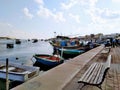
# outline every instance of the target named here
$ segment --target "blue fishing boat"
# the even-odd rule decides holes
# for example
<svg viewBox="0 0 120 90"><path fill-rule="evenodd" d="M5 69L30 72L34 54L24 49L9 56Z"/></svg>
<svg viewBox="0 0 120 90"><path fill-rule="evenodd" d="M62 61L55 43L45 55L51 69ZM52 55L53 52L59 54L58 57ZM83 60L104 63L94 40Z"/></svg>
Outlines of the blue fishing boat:
<svg viewBox="0 0 120 90"><path fill-rule="evenodd" d="M62 59L59 57L55 55L39 54L36 54L33 56L36 60L37 61L33 64L36 66L40 66L40 69L45 70L51 69L52 68L62 63L63 63L63 59Z"/></svg>

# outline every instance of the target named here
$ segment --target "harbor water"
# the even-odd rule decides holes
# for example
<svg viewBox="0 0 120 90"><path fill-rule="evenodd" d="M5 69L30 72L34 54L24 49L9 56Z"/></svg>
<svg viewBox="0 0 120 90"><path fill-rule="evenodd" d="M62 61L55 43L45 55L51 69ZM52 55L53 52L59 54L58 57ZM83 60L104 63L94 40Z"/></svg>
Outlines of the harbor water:
<svg viewBox="0 0 120 90"><path fill-rule="evenodd" d="M48 43L50 42L40 41L33 43L33 40L27 41L29 40L21 40L21 44L15 44L15 40L0 40L0 61L6 61L6 58L8 58L9 62L15 63L23 65L33 66L33 64L35 61L35 59L33 57L34 54L48 54L52 55L53 51L53 47ZM0 90L5 90L5 88L6 80L2 79L0 79ZM12 88L22 83L23 82L16 82L10 81L9 86L9 88ZM7 48L7 46L6 46L9 42L10 44L12 43L14 47L12 48Z"/></svg>
<svg viewBox="0 0 120 90"><path fill-rule="evenodd" d="M29 40L21 40L21 44L15 44L15 41L13 40L0 40L0 61L5 61L7 57L9 60L9 62L20 63L18 64L29 65L33 65L34 58L32 58L34 54L50 54L50 56L53 52L53 47L48 43L50 42L40 41L39 41L35 43L33 43L33 40L27 41ZM7 48L6 45L8 43L13 43L14 45L14 47L12 48Z"/></svg>

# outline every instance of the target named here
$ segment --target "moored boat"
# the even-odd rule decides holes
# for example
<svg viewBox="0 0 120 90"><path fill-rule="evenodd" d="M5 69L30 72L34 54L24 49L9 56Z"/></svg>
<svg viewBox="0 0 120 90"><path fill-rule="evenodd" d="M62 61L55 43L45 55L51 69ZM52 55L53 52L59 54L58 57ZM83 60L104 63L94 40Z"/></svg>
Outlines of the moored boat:
<svg viewBox="0 0 120 90"><path fill-rule="evenodd" d="M17 44L21 44L21 40L20 39L16 39L15 43Z"/></svg>
<svg viewBox="0 0 120 90"><path fill-rule="evenodd" d="M66 59L71 58L73 58L85 52L85 51L81 49L82 50L72 49L65 49L61 48L63 49L58 49L59 53L61 56L62 57Z"/></svg>
<svg viewBox="0 0 120 90"><path fill-rule="evenodd" d="M39 64L40 68L40 69L45 70L51 69L52 68L62 63L63 63L63 59L60 59L62 58L55 55L41 54L36 54L33 56L36 60L36 61L34 65L36 66L37 65L38 66Z"/></svg>
<svg viewBox="0 0 120 90"><path fill-rule="evenodd" d="M48 42L55 48L59 48L70 49L83 49L85 48L80 45L75 45L63 46L57 44L52 42Z"/></svg>
<svg viewBox="0 0 120 90"><path fill-rule="evenodd" d="M38 39L33 39L33 42L31 43L35 43L38 42Z"/></svg>
<svg viewBox="0 0 120 90"><path fill-rule="evenodd" d="M18 64L14 63L9 63L8 70L8 79L12 81L17 81L24 82L38 75L39 75L39 68L38 67L28 66ZM6 79L6 63L2 61L0 61L0 78L5 79Z"/></svg>

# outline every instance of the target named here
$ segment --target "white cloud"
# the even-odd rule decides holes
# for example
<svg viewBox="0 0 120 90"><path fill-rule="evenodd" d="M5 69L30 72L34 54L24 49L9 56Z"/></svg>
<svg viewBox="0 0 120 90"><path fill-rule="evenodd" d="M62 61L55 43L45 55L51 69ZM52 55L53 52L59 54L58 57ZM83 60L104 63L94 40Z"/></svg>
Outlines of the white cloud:
<svg viewBox="0 0 120 90"><path fill-rule="evenodd" d="M115 33L119 32L119 28L120 16L120 12L119 10L117 11L106 8L100 8L97 6L96 8L96 4L98 3L98 0L88 0L87 4L84 5L87 5L88 9L87 7L86 10L88 14L88 15L92 21L89 25L88 23L88 26L84 27L84 25L82 28L82 26L75 30L78 30L80 33L82 30L82 33L87 34L92 33L90 32L98 33L102 33L106 34L111 33ZM114 2L118 2L116 1L118 0L114 1ZM119 1L120 3L120 0Z"/></svg>
<svg viewBox="0 0 120 90"><path fill-rule="evenodd" d="M5 26L5 25L11 28L13 27L13 25L9 23L1 23L0 21L0 26Z"/></svg>
<svg viewBox="0 0 120 90"><path fill-rule="evenodd" d="M98 1L99 0L89 0L90 4L90 7L95 7L95 6Z"/></svg>
<svg viewBox="0 0 120 90"><path fill-rule="evenodd" d="M114 11L107 9L102 9L102 13L101 11L100 15L102 18L111 20L112 19L116 19L120 18L120 11Z"/></svg>
<svg viewBox="0 0 120 90"><path fill-rule="evenodd" d="M60 21L65 22L67 20L63 17L63 13L62 12L58 12L55 14L53 14L53 18L58 22Z"/></svg>
<svg viewBox="0 0 120 90"><path fill-rule="evenodd" d="M58 22L60 21L65 22L66 21L64 17L63 18L63 13L62 12L58 12L54 13L49 9L42 6L40 6L39 11L37 13L38 16L41 16L47 18L52 18Z"/></svg>
<svg viewBox="0 0 120 90"><path fill-rule="evenodd" d="M80 23L80 16L78 15L74 15L71 13L69 13L69 16L74 19L77 23Z"/></svg>
<svg viewBox="0 0 120 90"><path fill-rule="evenodd" d="M88 33L88 35L92 33L96 34L101 33L105 34L118 33L119 31L119 24L120 20L117 21L119 22L113 22L111 21L104 24L104 23L99 24L97 23L92 23L86 26L81 26L76 28L76 30L78 33L81 32L80 34L83 35L87 35Z"/></svg>
<svg viewBox="0 0 120 90"><path fill-rule="evenodd" d="M98 9L96 8L96 4L98 0L89 0L88 4L89 8L87 11L88 13L88 15L90 15L92 22L93 23L99 23L97 22L101 23L105 23L105 20L101 19L101 17L99 15L100 9Z"/></svg>
<svg viewBox="0 0 120 90"><path fill-rule="evenodd" d="M70 0L69 3L65 4L66 3L61 3L62 8L65 9L69 9L75 5L75 3L76 5L78 0Z"/></svg>
<svg viewBox="0 0 120 90"><path fill-rule="evenodd" d="M7 25L10 27L13 27L13 25L8 23Z"/></svg>
<svg viewBox="0 0 120 90"><path fill-rule="evenodd" d="M104 23L104 24L112 20L116 20L120 18L120 11L114 11L107 8L100 8L96 7L96 5L98 1L99 0L89 0L88 6L90 7L85 11L87 11L89 16L91 17L92 23L98 23L99 24Z"/></svg>
<svg viewBox="0 0 120 90"><path fill-rule="evenodd" d="M73 7L78 5L83 6L87 4L88 4L89 0L69 0L68 3L62 2L61 4L61 8L67 10L71 8L73 8Z"/></svg>
<svg viewBox="0 0 120 90"><path fill-rule="evenodd" d="M93 8L92 8L88 10L88 15L91 17L92 23L105 23L107 21L103 19L102 19L100 15L101 11L102 13L101 9Z"/></svg>
<svg viewBox="0 0 120 90"><path fill-rule="evenodd" d="M30 13L28 8L24 8L23 11L23 12L25 15L26 16L30 18L31 20L33 17L34 16Z"/></svg>
<svg viewBox="0 0 120 90"><path fill-rule="evenodd" d="M48 17L52 16L52 12L48 9L43 7L44 6L40 6L39 9L40 10L36 13L40 16Z"/></svg>
<svg viewBox="0 0 120 90"><path fill-rule="evenodd" d="M112 20L115 20L120 19L120 11L113 11L107 8L104 8L102 9L94 7L94 8L89 9L88 12L90 16L92 21L94 22L92 23L106 23Z"/></svg>
<svg viewBox="0 0 120 90"><path fill-rule="evenodd" d="M120 0L112 0L112 2L119 3L120 3Z"/></svg>
<svg viewBox="0 0 120 90"><path fill-rule="evenodd" d="M38 33L31 32L27 32L22 30L19 30L12 25L7 23L1 23L0 21L0 29L1 27L0 32L0 36L3 37L17 38L20 39L26 39L30 38L28 39L37 38L44 38L42 37L46 38L45 37L42 33L41 35ZM12 27L11 28L11 26L12 26Z"/></svg>
<svg viewBox="0 0 120 90"><path fill-rule="evenodd" d="M44 4L43 0L35 0L36 3L43 5Z"/></svg>

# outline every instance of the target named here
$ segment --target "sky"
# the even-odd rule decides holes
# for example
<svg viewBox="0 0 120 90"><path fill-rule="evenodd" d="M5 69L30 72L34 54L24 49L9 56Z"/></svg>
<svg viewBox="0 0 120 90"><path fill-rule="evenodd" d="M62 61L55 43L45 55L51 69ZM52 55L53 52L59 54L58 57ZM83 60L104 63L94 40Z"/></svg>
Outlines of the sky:
<svg viewBox="0 0 120 90"><path fill-rule="evenodd" d="M6 36L20 38L41 38L39 39L50 38L57 36L55 35L74 36L80 36L94 34L101 33L105 34L118 33L120 32L120 0L0 0L0 36Z"/></svg>

